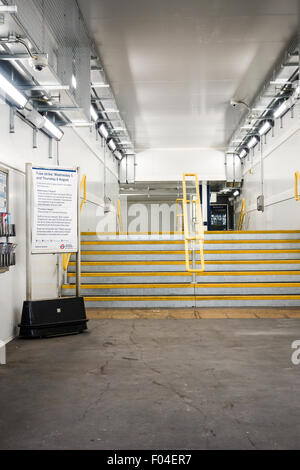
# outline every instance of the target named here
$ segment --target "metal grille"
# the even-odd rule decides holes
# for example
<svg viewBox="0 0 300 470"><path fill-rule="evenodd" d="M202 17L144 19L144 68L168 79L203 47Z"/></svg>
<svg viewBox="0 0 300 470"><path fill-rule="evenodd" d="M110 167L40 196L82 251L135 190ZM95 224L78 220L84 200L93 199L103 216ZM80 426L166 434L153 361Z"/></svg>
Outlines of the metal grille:
<svg viewBox="0 0 300 470"><path fill-rule="evenodd" d="M16 5L19 11L15 17L17 22L24 32L26 36L32 44L36 52L47 53L49 57L49 66L56 74L62 84L72 86L72 75L75 76L77 84L76 88L71 88L71 92L78 106L82 108L86 116L89 118L90 110L90 97L91 93L90 84L90 70L91 42L79 9L75 0L7 0L3 2L9 5Z"/></svg>

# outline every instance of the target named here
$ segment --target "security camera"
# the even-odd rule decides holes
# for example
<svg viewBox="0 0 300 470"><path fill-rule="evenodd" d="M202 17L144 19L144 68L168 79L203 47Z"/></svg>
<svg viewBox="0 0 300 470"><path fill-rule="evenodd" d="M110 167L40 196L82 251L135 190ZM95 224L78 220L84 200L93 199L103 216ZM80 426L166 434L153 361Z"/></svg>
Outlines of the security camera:
<svg viewBox="0 0 300 470"><path fill-rule="evenodd" d="M38 54L40 53L36 54L32 57L31 62L32 67L37 71L41 71L48 66L48 54Z"/></svg>
<svg viewBox="0 0 300 470"><path fill-rule="evenodd" d="M250 112L250 107L243 101L238 101L231 99L230 101L230 105L234 108L240 105L246 107Z"/></svg>
<svg viewBox="0 0 300 470"><path fill-rule="evenodd" d="M238 101L232 100L231 99L230 104L233 108L234 107L238 106L240 103Z"/></svg>

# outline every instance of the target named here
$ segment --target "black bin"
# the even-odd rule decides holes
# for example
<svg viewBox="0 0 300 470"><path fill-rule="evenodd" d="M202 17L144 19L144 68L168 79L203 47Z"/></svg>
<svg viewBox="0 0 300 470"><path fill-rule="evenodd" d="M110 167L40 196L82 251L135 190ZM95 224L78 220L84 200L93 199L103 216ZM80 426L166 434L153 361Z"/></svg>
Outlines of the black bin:
<svg viewBox="0 0 300 470"><path fill-rule="evenodd" d="M67 297L48 300L26 301L23 304L22 319L19 325L20 331L19 336L25 338L32 338L53 336L80 333L87 329L87 321L84 301L83 297Z"/></svg>

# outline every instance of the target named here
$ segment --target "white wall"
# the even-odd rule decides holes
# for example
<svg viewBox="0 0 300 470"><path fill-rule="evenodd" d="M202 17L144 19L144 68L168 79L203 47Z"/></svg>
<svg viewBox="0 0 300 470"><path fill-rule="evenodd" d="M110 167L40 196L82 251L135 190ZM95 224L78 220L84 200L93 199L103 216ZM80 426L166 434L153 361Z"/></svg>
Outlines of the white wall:
<svg viewBox="0 0 300 470"><path fill-rule="evenodd" d="M224 152L217 150L208 148L208 149L203 148L187 149L153 149L142 151L136 155L136 181L182 181L182 173L197 173L200 180L225 180Z"/></svg>
<svg viewBox="0 0 300 470"><path fill-rule="evenodd" d="M275 121L274 136L270 131L266 137L266 144L263 140L262 150L263 162L263 189L265 200L265 212L256 211L256 199L262 192L261 181L260 146L255 146L255 151L246 158L243 170L244 183L242 192L236 207L236 219L239 212L241 199L245 197L247 214L244 228L251 230L271 229L300 229L300 205L294 200L294 172L300 169L299 151L300 147L300 130L299 103L292 112L283 117L282 126L279 119Z"/></svg>
<svg viewBox="0 0 300 470"><path fill-rule="evenodd" d="M42 133L38 133L38 148L33 150L32 129L17 116L15 120L15 134L9 134L9 107L5 104L0 103L0 165L9 169L10 186L9 197L10 211L12 215L12 220L16 225L16 242L18 246L16 252L16 266L10 268L9 272L0 275L0 340L7 341L17 334L17 325L20 320L22 305L25 298L25 168L26 161L38 165L56 165L58 157L60 166L67 167L80 166L81 172L87 174L87 193L88 201L84 208L82 218L82 231L95 231L97 224L97 219L103 210L104 204L104 160L106 160L106 195L110 197L113 207L118 197L118 165L109 151L104 152L100 139L96 141L95 130L91 133L89 128L66 128L64 136L58 147L54 144L54 152L53 159L49 159L49 138ZM34 255L33 260L33 299L52 298L58 296L57 269L57 255ZM116 216L112 213L112 222Z"/></svg>

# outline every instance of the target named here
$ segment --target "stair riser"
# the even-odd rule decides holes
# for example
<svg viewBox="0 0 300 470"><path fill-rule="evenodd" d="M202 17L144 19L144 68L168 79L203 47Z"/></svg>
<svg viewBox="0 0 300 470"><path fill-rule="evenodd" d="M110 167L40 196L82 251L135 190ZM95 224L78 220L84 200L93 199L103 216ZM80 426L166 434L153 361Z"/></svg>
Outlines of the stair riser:
<svg viewBox="0 0 300 470"><path fill-rule="evenodd" d="M117 277L110 276L106 277L98 276L82 276L81 279L82 284L86 284L122 283L126 284L133 283L143 283L141 284L150 283L185 283L192 282L194 276L175 276L162 275L158 276L115 276ZM227 276L223 275L219 276L196 276L196 281L203 283L230 282L234 283L253 282L300 282L300 275L258 275L252 276L248 274L247 275L231 276ZM68 276L68 283L73 284L76 282L75 276Z"/></svg>
<svg viewBox="0 0 300 470"><path fill-rule="evenodd" d="M212 308L217 307L230 307L234 308L239 307L300 307L300 297L299 300L236 300L204 301L141 301L108 301L110 302L102 301L85 301L86 308L181 308L196 307L200 309L210 307Z"/></svg>
<svg viewBox="0 0 300 470"><path fill-rule="evenodd" d="M121 255L105 254L101 255L91 254L86 255L82 253L81 257L82 261L154 261L185 261L185 254L153 254L149 255L141 254L137 254L131 255L127 254ZM204 255L205 260L214 260L218 261L223 260L249 260L286 259L300 259L300 250L299 252L285 253L277 252L279 253L228 253L223 254L216 253ZM75 261L75 257L73 255L70 260Z"/></svg>
<svg viewBox="0 0 300 470"><path fill-rule="evenodd" d="M205 232L204 236L206 240L252 240L261 240L263 239L268 240L289 239L293 240L300 239L300 233L250 233L242 232L238 233L227 232L216 234L209 232ZM160 235L154 234L152 235L122 235L118 236L112 235L105 236L89 235L83 235L81 238L82 241L110 241L143 240L184 240L184 235Z"/></svg>
<svg viewBox="0 0 300 470"><path fill-rule="evenodd" d="M143 252L154 251L184 251L185 247L184 243L177 244L118 244L114 245L100 244L87 244L81 244L81 251L104 251L108 252L119 251L133 251L135 252L139 251ZM298 249L300 252L300 243L296 243L291 241L284 243L279 241L275 243L224 243L219 244L209 243L204 243L204 250L214 250L218 251L223 250L271 250ZM196 248L200 245L196 244Z"/></svg>
<svg viewBox="0 0 300 470"><path fill-rule="evenodd" d="M205 288L207 287L193 289L195 288L189 285L185 288L170 287L166 288L157 287L153 288L107 288L105 285L104 288L81 288L81 295L88 295L92 296L109 295L137 296L166 295L194 295L195 292L198 295L257 295L287 294L285 295L293 294L297 295L300 294L300 287L226 287L228 288L215 287ZM62 290L63 296L73 296L76 289L64 288Z"/></svg>
<svg viewBox="0 0 300 470"><path fill-rule="evenodd" d="M126 265L119 263L121 264L113 265L86 265L82 264L81 268L82 272L86 272L90 273L97 272L137 272L135 271L144 272L175 272L186 272L185 264L178 264L170 265L166 264L154 265L151 264L147 265L143 264L135 265ZM216 271L264 271L268 270L277 271L287 271L300 270L300 261L299 263L287 264L275 264L271 263L261 264L220 264L205 265L205 272ZM69 265L68 272L72 273L76 273L76 267L72 265Z"/></svg>

